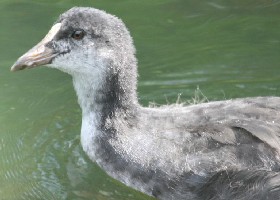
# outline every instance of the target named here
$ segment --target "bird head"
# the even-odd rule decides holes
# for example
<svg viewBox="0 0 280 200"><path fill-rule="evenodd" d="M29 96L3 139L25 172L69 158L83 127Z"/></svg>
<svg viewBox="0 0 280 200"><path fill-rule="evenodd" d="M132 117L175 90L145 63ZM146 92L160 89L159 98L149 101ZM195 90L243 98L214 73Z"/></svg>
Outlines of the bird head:
<svg viewBox="0 0 280 200"><path fill-rule="evenodd" d="M131 38L123 22L116 17L98 9L90 8L81 8L75 7L62 14L52 27L44 39L19 58L11 68L11 71L16 71L35 67L43 65L61 70L72 75L79 73L86 74L95 73L99 71L109 70L107 66L120 66L131 56L127 55L131 53L133 58L134 54L134 49ZM119 69L109 69L117 71Z"/></svg>

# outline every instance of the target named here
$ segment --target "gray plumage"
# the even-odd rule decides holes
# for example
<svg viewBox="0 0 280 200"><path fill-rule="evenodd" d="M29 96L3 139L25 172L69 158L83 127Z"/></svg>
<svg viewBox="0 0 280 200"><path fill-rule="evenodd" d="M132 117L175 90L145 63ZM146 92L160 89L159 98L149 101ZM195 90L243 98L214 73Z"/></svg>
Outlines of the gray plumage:
<svg viewBox="0 0 280 200"><path fill-rule="evenodd" d="M182 199L199 200L247 200L280 199L280 193L280 125L280 97L262 97L220 101L187 106L174 105L155 108L146 108L139 105L136 94L137 72L137 64L133 42L128 31L122 21L116 17L94 8L73 8L60 16L49 36L19 59L12 68L14 71L43 64L59 69L72 75L74 85L83 114L81 137L81 142L84 150L90 158L106 171L109 175L131 187L162 200L178 200ZM45 62L29 56L35 49L39 49L38 45L49 53L44 55Z"/></svg>

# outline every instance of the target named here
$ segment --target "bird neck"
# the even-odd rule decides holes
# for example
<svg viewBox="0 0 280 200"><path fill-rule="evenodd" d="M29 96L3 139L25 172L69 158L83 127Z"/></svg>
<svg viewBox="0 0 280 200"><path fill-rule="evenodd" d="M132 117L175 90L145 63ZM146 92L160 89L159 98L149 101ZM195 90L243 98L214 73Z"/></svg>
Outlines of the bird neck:
<svg viewBox="0 0 280 200"><path fill-rule="evenodd" d="M139 105L137 100L135 88L136 86L128 82L118 73L102 72L98 74L98 71L97 73L85 75L86 74L76 74L73 78L73 83L78 97L78 101L82 110L83 118L82 117L81 140L82 146L85 152L87 153L91 160L95 161L103 168L107 171L115 164L111 163L107 163L106 159L113 161L116 156L111 144L109 144L110 138L116 137L118 124L119 125L123 123L127 124L130 120L134 119ZM134 84L136 84L135 80Z"/></svg>
<svg viewBox="0 0 280 200"><path fill-rule="evenodd" d="M119 72L112 72L108 70L107 72L96 73L92 74L76 74L73 78L73 84L77 94L79 104L82 110L84 116L89 114L94 113L102 118L106 118L114 115L116 111L121 112L121 111L126 112L136 107L139 105L137 100L136 91L136 80L131 80L127 79L124 75Z"/></svg>
<svg viewBox="0 0 280 200"><path fill-rule="evenodd" d="M127 37L128 44L118 48L113 51L105 47L99 49L95 54L95 56L100 58L91 62L85 63L88 70L84 72L80 71L73 74L73 82L83 114L87 114L89 112L94 112L101 115L107 115L114 112L118 109L129 109L138 105L136 90L137 88L137 60L135 56L135 51L130 37Z"/></svg>

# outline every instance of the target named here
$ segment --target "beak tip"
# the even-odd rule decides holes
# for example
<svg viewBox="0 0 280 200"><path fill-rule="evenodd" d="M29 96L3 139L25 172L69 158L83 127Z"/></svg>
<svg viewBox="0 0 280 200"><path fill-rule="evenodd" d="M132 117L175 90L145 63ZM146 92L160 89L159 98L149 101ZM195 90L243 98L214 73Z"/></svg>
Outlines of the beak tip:
<svg viewBox="0 0 280 200"><path fill-rule="evenodd" d="M17 61L16 63L14 63L10 69L11 72L14 72L20 70L22 68L22 64L21 66Z"/></svg>
<svg viewBox="0 0 280 200"><path fill-rule="evenodd" d="M21 70L22 70L28 67L28 62L27 64L24 59L23 61L20 57L12 66L10 69L11 72L15 72Z"/></svg>
<svg viewBox="0 0 280 200"><path fill-rule="evenodd" d="M10 69L11 73L12 72L18 71L16 69L16 65L14 64Z"/></svg>
<svg viewBox="0 0 280 200"><path fill-rule="evenodd" d="M18 71L14 68L11 68L10 70L11 72L15 72Z"/></svg>
<svg viewBox="0 0 280 200"><path fill-rule="evenodd" d="M13 72L17 71L15 65L13 65L10 69L11 72Z"/></svg>

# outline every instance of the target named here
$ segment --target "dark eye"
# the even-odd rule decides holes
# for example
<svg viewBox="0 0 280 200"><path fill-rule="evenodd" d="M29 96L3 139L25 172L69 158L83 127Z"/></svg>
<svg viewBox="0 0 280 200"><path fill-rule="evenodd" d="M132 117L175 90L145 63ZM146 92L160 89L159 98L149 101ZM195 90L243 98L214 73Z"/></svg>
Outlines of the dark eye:
<svg viewBox="0 0 280 200"><path fill-rule="evenodd" d="M79 40L83 39L83 38L85 34L83 30L77 30L73 32L71 36L72 38L76 40Z"/></svg>

